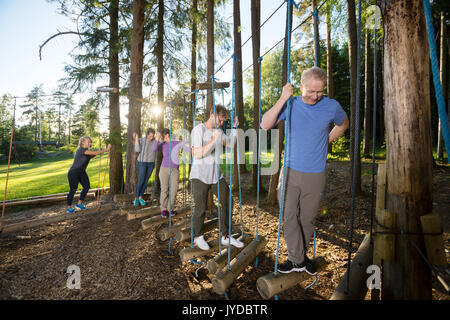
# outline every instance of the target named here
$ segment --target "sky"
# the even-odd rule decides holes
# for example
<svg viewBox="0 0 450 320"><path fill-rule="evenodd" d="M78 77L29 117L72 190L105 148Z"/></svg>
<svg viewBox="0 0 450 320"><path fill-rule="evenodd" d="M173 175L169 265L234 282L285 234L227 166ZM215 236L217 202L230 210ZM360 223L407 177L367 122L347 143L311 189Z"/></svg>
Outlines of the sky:
<svg viewBox="0 0 450 320"><path fill-rule="evenodd" d="M47 95L58 85L58 80L66 76L63 70L65 63L72 63L69 54L75 46L77 39L77 35L67 35L56 37L46 44L42 52L42 60L39 59L39 45L43 44L48 38L58 32L63 31L75 30L74 24L67 18L57 13L57 4L44 0L0 0L0 37L2 45L0 52L0 95L7 93L17 97L25 96L36 86L42 84ZM286 6L285 5L261 28L261 55L281 39L284 35ZM241 0L241 32L242 44L251 36L250 0ZM285 0L261 0L261 22L265 21ZM243 59L243 70L252 64L252 45L250 40L242 49ZM232 77L232 59L230 59L221 72L216 75L219 81L230 81ZM232 27L232 7L231 3L221 10ZM228 56L221 58L215 57L218 61L215 67L216 71L231 55L232 51ZM99 86L106 84L102 82Z"/></svg>

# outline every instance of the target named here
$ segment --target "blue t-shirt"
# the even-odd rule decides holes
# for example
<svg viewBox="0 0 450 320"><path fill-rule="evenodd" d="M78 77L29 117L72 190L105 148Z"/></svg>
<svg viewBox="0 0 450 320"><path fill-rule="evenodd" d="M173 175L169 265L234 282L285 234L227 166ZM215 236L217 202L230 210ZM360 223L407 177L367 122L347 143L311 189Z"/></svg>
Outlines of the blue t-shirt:
<svg viewBox="0 0 450 320"><path fill-rule="evenodd" d="M76 151L74 155L74 161L70 169L71 170L81 169L82 170L86 170L88 164L90 160L93 156L91 155L86 155L85 153L88 149L89 148L85 148L79 147Z"/></svg>
<svg viewBox="0 0 450 320"><path fill-rule="evenodd" d="M297 171L309 173L317 173L325 171L328 148L329 126L332 123L339 125L345 120L346 114L342 107L336 100L324 97L314 105L305 104L302 100L300 96L290 98L291 106L290 122L288 136L288 150L286 158L286 166ZM278 120L286 120L287 102L278 116Z"/></svg>

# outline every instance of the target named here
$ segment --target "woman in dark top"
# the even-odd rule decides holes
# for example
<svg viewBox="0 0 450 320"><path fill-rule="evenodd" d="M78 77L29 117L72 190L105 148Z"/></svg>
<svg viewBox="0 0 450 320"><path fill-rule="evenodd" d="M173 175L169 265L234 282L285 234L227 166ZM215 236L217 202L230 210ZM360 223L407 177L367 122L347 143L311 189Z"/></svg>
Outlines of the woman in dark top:
<svg viewBox="0 0 450 320"><path fill-rule="evenodd" d="M73 198L77 190L79 182L83 188L80 195L78 202L75 207L81 210L85 210L86 208L82 203L90 188L90 184L86 169L90 159L102 153L109 152L111 148L111 144L108 144L107 149L95 151L89 150L91 146L92 142L91 138L87 136L82 136L79 141L79 147L76 151L74 157L74 161L71 167L68 172L68 177L70 189L69 193L67 197L68 213L72 213L76 210L72 205Z"/></svg>

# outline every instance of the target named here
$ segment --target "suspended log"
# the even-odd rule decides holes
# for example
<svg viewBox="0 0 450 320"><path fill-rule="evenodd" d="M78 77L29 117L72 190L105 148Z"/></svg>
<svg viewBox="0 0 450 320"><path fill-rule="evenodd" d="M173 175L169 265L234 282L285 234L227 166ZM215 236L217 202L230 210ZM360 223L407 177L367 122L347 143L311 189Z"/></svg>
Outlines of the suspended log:
<svg viewBox="0 0 450 320"><path fill-rule="evenodd" d="M127 202L132 203L135 198L134 192L129 194L115 194L114 197L114 202L118 202L127 203ZM151 198L151 194L146 193L146 194L143 195L143 199L146 200L152 199Z"/></svg>
<svg viewBox="0 0 450 320"><path fill-rule="evenodd" d="M184 228L178 231L175 235L174 239L177 241L183 241L187 240L191 238L191 229L190 227L188 228ZM213 218L213 219L206 221L205 222L203 226L202 232L205 233L217 227L218 225L218 218Z"/></svg>
<svg viewBox="0 0 450 320"><path fill-rule="evenodd" d="M347 272L341 280L332 296L331 296L330 300L364 300L368 289L366 281L367 277L367 267L372 264L373 247L370 243L370 233L368 233L359 247L350 265L350 279L348 288L348 292L346 292L347 286L347 280L348 274Z"/></svg>
<svg viewBox="0 0 450 320"><path fill-rule="evenodd" d="M158 237L161 241L164 241L170 238L170 237L174 237L176 233L180 231L183 228L189 228L191 224L190 220L186 221L188 222L183 222L176 225L174 225L171 227L169 227L169 226L159 230L157 233Z"/></svg>
<svg viewBox="0 0 450 320"><path fill-rule="evenodd" d="M169 222L169 217L162 217L161 215L157 215L150 218L143 220L141 223L143 230L145 230L153 226L161 225L162 224L167 222L168 224ZM170 216L171 222L174 222L185 216L177 215L177 216L171 217Z"/></svg>
<svg viewBox="0 0 450 320"><path fill-rule="evenodd" d="M207 266L209 273L214 274L215 274L219 271L227 264L228 260L228 247L226 247L226 248L222 250L220 254L217 255L213 258L208 261ZM249 235L245 234L240 236L238 239L244 243L244 247L243 248L239 248L232 246L231 245L230 256L230 260L231 260L245 248L252 239Z"/></svg>
<svg viewBox="0 0 450 320"><path fill-rule="evenodd" d="M40 196L36 198L32 199L24 200L9 202L5 202L5 207L10 207L24 205L33 205L47 203L51 203L55 202L66 201L67 199L67 195L59 195L61 196L42 197ZM94 196L96 196L94 192L89 192L86 196L85 200L86 199L91 199L96 197ZM81 194L75 194L74 196L74 200L75 200L79 199L80 195Z"/></svg>
<svg viewBox="0 0 450 320"><path fill-rule="evenodd" d="M269 299L273 296L296 285L301 282L308 278L311 278L312 276L305 272L292 272L287 274L283 274L278 272L276 276L272 273L271 273L261 277L256 281L257 289L263 299ZM315 265L318 272L322 271L326 267L327 263L324 257L317 257L312 260Z"/></svg>
<svg viewBox="0 0 450 320"><path fill-rule="evenodd" d="M69 213L59 214L47 217L23 222L15 223L4 226L0 233L3 234L14 232L41 226L76 218L85 216L91 214L104 212L115 209L114 208L113 204L103 204L99 210L97 207L89 208L83 211L76 211L73 213Z"/></svg>
<svg viewBox="0 0 450 320"><path fill-rule="evenodd" d="M180 250L180 254L179 252L181 262L184 262L194 258L200 257L214 252L217 250L219 243L219 239L216 239L208 241L207 242L210 248L209 250L203 250L195 246L191 248L192 247L183 248L185 249Z"/></svg>
<svg viewBox="0 0 450 320"><path fill-rule="evenodd" d="M234 281L265 247L267 241L264 236L260 236L254 240L240 252L230 264L230 269L227 268L223 269L217 273L212 282L214 292L218 294L224 294L227 289Z"/></svg>
<svg viewBox="0 0 450 320"><path fill-rule="evenodd" d="M129 210L127 210L122 208L120 209L121 213L121 215L126 215L128 221L136 219L138 219L146 217L151 217L160 214L160 207L158 206L154 206L150 207L145 207L141 209Z"/></svg>
<svg viewBox="0 0 450 320"><path fill-rule="evenodd" d="M429 234L424 235L424 239L427 257L432 265L441 266L446 266L447 264L446 255L443 242L442 231L440 224L439 217L437 214L429 214L420 217L423 232ZM431 234L435 232L435 235Z"/></svg>

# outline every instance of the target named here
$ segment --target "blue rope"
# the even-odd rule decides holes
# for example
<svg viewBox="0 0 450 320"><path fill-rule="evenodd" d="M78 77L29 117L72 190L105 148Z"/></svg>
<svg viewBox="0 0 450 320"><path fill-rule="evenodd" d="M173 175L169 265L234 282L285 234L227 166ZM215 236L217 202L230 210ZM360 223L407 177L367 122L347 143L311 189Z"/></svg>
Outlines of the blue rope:
<svg viewBox="0 0 450 320"><path fill-rule="evenodd" d="M428 0L424 0L424 7L428 37L428 39L430 50L430 57L432 69L434 85L435 89L435 94L438 106L438 111L441 122L442 130L445 146L447 153L448 157L448 162L450 165L450 134L449 130L445 103L442 91L442 87L440 79L440 74L438 64L436 45L434 41L434 29L432 19L430 4Z"/></svg>
<svg viewBox="0 0 450 320"><path fill-rule="evenodd" d="M316 8L313 12L314 20L314 37L315 55L315 66L318 67L319 67L319 36L316 31L318 30L318 20L319 18L317 9Z"/></svg>
<svg viewBox="0 0 450 320"><path fill-rule="evenodd" d="M219 246L219 255L221 251L221 216L220 211L221 213L220 192L220 173L219 152L219 145L217 139L216 141L216 147L215 152L216 156L217 184L217 188L218 210L218 222L219 228L218 226L219 234L218 242ZM214 82L215 80L214 75L211 75L212 93L213 102L214 116L215 130L217 130L217 118L216 114L215 95Z"/></svg>
<svg viewBox="0 0 450 320"><path fill-rule="evenodd" d="M193 189L192 182L191 180L190 187L190 194L191 218L191 248L193 248ZM191 103L193 103L193 128L195 127L196 115L196 107L198 95L198 90L195 90L195 100ZM191 166L193 163L193 158L192 149L191 152Z"/></svg>
<svg viewBox="0 0 450 320"><path fill-rule="evenodd" d="M281 231L282 216L284 207L284 203L286 174L286 161L288 153L288 132L290 117L291 104L289 99L287 103L286 115L285 128L285 149L283 163L283 172L282 179L281 194L279 216L279 222L278 229L277 244L275 262L275 266L274 275L276 275L277 271L279 251L279 247ZM287 80L290 84L290 52L291 44L290 46L291 38L291 31L290 33L291 26L291 7L290 3L295 1L290 0L286 0L288 1L287 11L288 10L288 30L287 55Z"/></svg>
<svg viewBox="0 0 450 320"><path fill-rule="evenodd" d="M351 258L353 239L354 217L356 185L356 175L357 159L359 151L359 121L360 79L360 49L361 27L361 0L359 0L358 16L357 37L357 61L356 65L357 69L356 75L357 74L355 106L355 126L354 135L353 166L353 172L352 195L351 207L350 224L350 232L348 252L347 275L346 282L346 286L345 293L348 294L349 290L350 281L351 263Z"/></svg>
<svg viewBox="0 0 450 320"><path fill-rule="evenodd" d="M171 204L171 177L172 173L171 160L171 152L172 128L172 108L173 102L174 101L170 100L170 118L169 137L169 200L169 230L171 227L171 213L172 209ZM169 247L168 250L169 254L171 254L171 251L172 237L170 237Z"/></svg>

